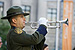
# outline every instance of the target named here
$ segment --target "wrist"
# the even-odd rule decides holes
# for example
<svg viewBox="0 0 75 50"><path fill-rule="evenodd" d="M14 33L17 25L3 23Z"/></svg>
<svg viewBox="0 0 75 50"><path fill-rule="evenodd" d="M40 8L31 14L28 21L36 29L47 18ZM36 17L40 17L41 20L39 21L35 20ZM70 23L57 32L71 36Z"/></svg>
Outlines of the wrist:
<svg viewBox="0 0 75 50"><path fill-rule="evenodd" d="M42 26L44 26L47 30L47 26L43 24L39 25Z"/></svg>

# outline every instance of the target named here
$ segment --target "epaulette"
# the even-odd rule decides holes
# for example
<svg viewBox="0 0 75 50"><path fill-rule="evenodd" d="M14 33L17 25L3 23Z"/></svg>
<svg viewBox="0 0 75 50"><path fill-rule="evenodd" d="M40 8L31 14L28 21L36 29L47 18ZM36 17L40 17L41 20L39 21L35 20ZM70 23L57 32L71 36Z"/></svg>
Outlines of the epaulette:
<svg viewBox="0 0 75 50"><path fill-rule="evenodd" d="M20 34L24 31L19 28L15 28L15 30L14 31L18 34Z"/></svg>

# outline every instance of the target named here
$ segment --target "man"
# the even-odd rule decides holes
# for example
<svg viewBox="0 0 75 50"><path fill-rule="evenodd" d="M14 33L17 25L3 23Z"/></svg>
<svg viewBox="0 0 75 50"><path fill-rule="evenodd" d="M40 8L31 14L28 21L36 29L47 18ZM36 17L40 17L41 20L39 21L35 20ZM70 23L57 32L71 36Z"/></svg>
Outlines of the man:
<svg viewBox="0 0 75 50"><path fill-rule="evenodd" d="M42 50L45 39L45 37L44 37L47 33L46 27L47 23L46 25L47 21L45 18L40 18L38 22L39 26L39 28L35 31L36 32L31 35L27 34L26 32L22 30L25 26L25 20L27 20L23 17L28 15L30 14L26 13L22 12L22 11L21 7L17 6L12 6L14 7L9 8L7 12L7 16L0 19L8 19L9 22L11 26L11 28L7 36L7 46L8 50Z"/></svg>
<svg viewBox="0 0 75 50"><path fill-rule="evenodd" d="M2 45L2 43L3 45L2 40L0 36L0 49Z"/></svg>

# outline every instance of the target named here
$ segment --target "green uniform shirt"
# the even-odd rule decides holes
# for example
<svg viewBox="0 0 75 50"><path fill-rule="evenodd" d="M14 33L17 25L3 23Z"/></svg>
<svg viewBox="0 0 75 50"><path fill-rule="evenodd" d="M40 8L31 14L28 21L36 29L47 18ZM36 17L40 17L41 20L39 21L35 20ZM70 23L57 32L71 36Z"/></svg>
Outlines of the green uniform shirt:
<svg viewBox="0 0 75 50"><path fill-rule="evenodd" d="M36 32L31 35L27 34L25 34L27 33L19 28L11 28L8 34L7 35L7 46L8 50L42 50L43 45L45 40L45 38L41 33L40 35L38 31L34 31Z"/></svg>

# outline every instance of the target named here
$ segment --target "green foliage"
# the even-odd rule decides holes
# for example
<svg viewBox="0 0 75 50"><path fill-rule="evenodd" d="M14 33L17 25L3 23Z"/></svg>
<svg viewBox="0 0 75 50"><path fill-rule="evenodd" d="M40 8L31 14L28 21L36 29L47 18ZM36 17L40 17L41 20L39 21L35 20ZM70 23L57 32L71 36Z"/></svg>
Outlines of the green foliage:
<svg viewBox="0 0 75 50"><path fill-rule="evenodd" d="M10 26L7 20L0 20L0 35L2 38L3 45L2 46L0 49L1 50L7 50L7 48L5 44L7 36L7 34L9 30Z"/></svg>

